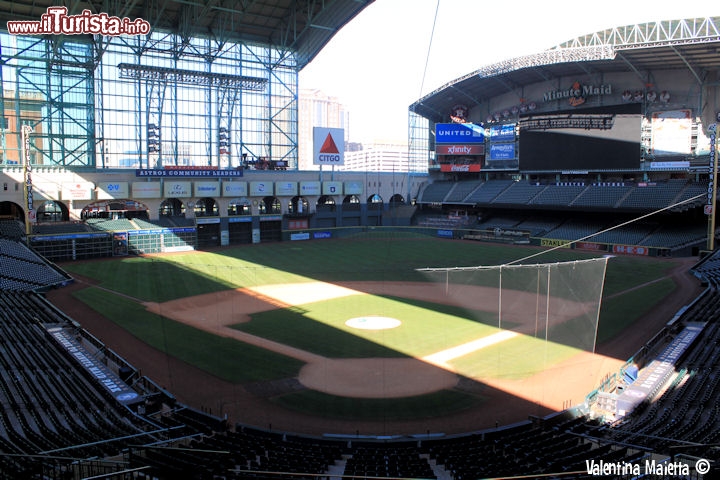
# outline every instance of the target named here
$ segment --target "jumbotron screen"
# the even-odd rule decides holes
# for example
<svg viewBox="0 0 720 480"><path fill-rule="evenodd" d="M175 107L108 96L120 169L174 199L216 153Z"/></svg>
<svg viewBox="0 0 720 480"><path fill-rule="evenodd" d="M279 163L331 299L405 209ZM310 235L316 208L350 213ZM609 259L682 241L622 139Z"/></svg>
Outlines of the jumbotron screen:
<svg viewBox="0 0 720 480"><path fill-rule="evenodd" d="M642 116L639 103L614 106L528 114L519 118L519 170L524 171L574 171L639 169L641 157L641 138Z"/></svg>

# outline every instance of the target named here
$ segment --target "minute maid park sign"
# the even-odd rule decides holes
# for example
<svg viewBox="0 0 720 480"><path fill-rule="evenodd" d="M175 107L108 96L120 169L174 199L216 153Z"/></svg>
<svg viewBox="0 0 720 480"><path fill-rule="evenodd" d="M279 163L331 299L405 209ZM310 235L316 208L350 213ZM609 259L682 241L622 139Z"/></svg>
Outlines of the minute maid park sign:
<svg viewBox="0 0 720 480"><path fill-rule="evenodd" d="M564 99L568 99L569 104L572 106L577 106L582 105L587 97L592 96L608 95L612 94L612 84L590 85L584 85L577 81L575 81L570 88L559 90L554 90L546 92L543 96L543 101L547 102Z"/></svg>

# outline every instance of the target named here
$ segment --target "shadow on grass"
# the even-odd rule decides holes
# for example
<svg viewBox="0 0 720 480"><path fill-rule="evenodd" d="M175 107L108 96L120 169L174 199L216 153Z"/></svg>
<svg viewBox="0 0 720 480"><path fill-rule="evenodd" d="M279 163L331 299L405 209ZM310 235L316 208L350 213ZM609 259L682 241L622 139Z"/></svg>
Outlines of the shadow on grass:
<svg viewBox="0 0 720 480"><path fill-rule="evenodd" d="M112 294L97 288L86 288L72 294L79 300L160 352L170 355L220 378L233 383L240 383L270 380L296 376L303 365L301 361L232 339L218 336L183 324L149 312L141 304L122 296Z"/></svg>

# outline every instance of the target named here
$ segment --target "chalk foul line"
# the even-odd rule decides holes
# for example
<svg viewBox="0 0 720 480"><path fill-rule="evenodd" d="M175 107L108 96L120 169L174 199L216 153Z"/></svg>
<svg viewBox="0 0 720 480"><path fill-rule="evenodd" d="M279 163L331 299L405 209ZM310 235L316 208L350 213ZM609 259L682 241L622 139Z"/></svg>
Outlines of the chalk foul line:
<svg viewBox="0 0 720 480"><path fill-rule="evenodd" d="M446 369L450 368L448 362L460 357L479 350L513 338L521 334L513 331L505 330L488 336L463 344L423 357L422 360L426 362Z"/></svg>

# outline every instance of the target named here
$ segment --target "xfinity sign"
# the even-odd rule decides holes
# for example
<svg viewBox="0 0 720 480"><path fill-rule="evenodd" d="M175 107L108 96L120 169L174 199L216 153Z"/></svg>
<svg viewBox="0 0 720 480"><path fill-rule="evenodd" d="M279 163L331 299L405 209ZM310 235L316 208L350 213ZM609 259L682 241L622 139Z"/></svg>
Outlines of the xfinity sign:
<svg viewBox="0 0 720 480"><path fill-rule="evenodd" d="M448 124L436 124L435 129L435 137L436 144L443 143L465 144L484 143L484 130L481 126L470 123L464 123L462 124L454 123Z"/></svg>

